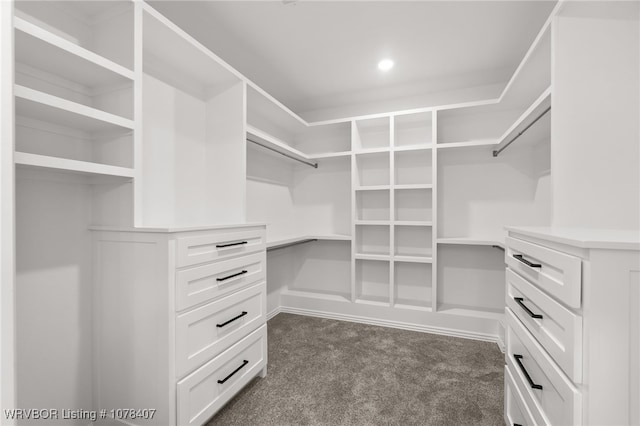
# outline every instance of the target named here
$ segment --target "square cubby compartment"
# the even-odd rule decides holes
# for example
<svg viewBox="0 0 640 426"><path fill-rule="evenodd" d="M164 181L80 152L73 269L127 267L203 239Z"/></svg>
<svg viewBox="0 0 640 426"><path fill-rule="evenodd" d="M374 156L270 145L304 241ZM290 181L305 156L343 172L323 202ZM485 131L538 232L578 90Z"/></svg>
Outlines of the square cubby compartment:
<svg viewBox="0 0 640 426"><path fill-rule="evenodd" d="M423 263L401 262L394 262L394 305L404 305L414 307L431 308L432 294L432 265Z"/></svg>
<svg viewBox="0 0 640 426"><path fill-rule="evenodd" d="M356 290L356 299L360 301L376 302L381 303L389 303L390 287L389 281L390 277L390 265L388 261L368 260L356 260L355 268Z"/></svg>
<svg viewBox="0 0 640 426"><path fill-rule="evenodd" d="M360 190L356 192L356 216L357 220L390 220L390 194L389 190Z"/></svg>
<svg viewBox="0 0 640 426"><path fill-rule="evenodd" d="M432 190L429 188L423 188L419 189L395 189L395 209L394 220L399 221L424 222L424 221L431 222L433 217L432 212Z"/></svg>
<svg viewBox="0 0 640 426"><path fill-rule="evenodd" d="M432 257L432 249L433 243L432 228L429 226L401 226L395 225L395 234L394 255L396 256L420 259L425 260Z"/></svg>
<svg viewBox="0 0 640 426"><path fill-rule="evenodd" d="M361 187L372 186L389 185L390 181L390 161L388 152L379 153L357 154L355 158L357 173L357 179L356 186L363 186Z"/></svg>
<svg viewBox="0 0 640 426"><path fill-rule="evenodd" d="M386 117L372 119L360 120L355 121L355 128L353 146L354 150L370 149L375 148L390 147L390 119Z"/></svg>
<svg viewBox="0 0 640 426"><path fill-rule="evenodd" d="M418 151L403 151L395 152L395 185L409 185L432 184L432 154L431 150L420 150Z"/></svg>
<svg viewBox="0 0 640 426"><path fill-rule="evenodd" d="M371 255L390 255L390 227L387 225L356 225L356 254Z"/></svg>
<svg viewBox="0 0 640 426"><path fill-rule="evenodd" d="M400 115L394 117L394 142L396 147L420 145L428 145L432 143L432 111L420 113Z"/></svg>

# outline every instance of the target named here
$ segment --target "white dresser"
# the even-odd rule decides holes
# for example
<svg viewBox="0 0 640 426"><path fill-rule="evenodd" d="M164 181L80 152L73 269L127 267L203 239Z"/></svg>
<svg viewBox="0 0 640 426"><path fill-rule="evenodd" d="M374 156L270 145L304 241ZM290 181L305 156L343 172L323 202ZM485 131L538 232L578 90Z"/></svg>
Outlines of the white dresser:
<svg viewBox="0 0 640 426"><path fill-rule="evenodd" d="M508 227L509 235L506 240L506 313L505 422L509 425L640 425L640 284L640 240L638 232L545 228Z"/></svg>
<svg viewBox="0 0 640 426"><path fill-rule="evenodd" d="M202 425L246 384L257 375L265 376L267 360L266 305L266 262L265 227L260 224L182 229L127 229L93 228L95 273L94 306L95 354L95 408L108 411L125 408L156 410L151 418L142 411L133 414L133 418L120 419L122 424Z"/></svg>

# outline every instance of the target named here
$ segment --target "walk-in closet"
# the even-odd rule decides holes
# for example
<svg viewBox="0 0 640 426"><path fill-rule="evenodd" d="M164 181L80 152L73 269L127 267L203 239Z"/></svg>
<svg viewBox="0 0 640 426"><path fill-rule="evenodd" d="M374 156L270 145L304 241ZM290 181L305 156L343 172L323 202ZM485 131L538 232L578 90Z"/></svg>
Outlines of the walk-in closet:
<svg viewBox="0 0 640 426"><path fill-rule="evenodd" d="M348 424L640 425L640 101L640 1L364 1L272 0L265 1L7 0L0 2L0 134L0 331L0 425L144 426Z"/></svg>

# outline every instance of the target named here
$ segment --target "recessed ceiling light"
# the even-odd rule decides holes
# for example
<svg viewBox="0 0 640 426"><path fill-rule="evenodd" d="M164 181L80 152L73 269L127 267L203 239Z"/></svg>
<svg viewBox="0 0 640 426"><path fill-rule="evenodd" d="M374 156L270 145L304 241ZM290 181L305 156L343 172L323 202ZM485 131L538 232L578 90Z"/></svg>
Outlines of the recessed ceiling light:
<svg viewBox="0 0 640 426"><path fill-rule="evenodd" d="M394 62L390 59L382 59L378 64L378 68L383 71L387 71L391 69L394 65Z"/></svg>

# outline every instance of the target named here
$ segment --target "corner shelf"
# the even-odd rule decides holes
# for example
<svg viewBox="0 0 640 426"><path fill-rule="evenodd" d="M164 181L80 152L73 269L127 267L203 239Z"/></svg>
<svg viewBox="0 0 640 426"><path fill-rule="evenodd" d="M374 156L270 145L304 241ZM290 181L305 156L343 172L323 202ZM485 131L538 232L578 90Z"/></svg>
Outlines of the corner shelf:
<svg viewBox="0 0 640 426"><path fill-rule="evenodd" d="M534 121L539 119L551 106L551 87L548 87L507 130L497 141L496 150L500 151L508 146L510 142L521 135L526 135L524 139L528 140L531 142L537 142L546 136L550 135L550 119L544 120L538 123L545 125L534 125L530 129L526 130Z"/></svg>
<svg viewBox="0 0 640 426"><path fill-rule="evenodd" d="M22 152L14 152L14 161L16 165L27 166L77 173L93 176L106 176L130 179L134 177L134 170L129 168L101 164L41 155Z"/></svg>
<svg viewBox="0 0 640 426"><path fill-rule="evenodd" d="M392 259L396 262L416 263L420 263L429 264L433 263L433 258L429 256L416 256L398 255L394 255Z"/></svg>
<svg viewBox="0 0 640 426"><path fill-rule="evenodd" d="M438 244L464 245L489 246L496 246L504 249L505 247L504 241L496 240L482 239L467 237L458 237L456 238L438 238L437 241Z"/></svg>
<svg viewBox="0 0 640 426"><path fill-rule="evenodd" d="M118 83L125 81L131 81L135 78L133 71L67 40L19 17L15 17L14 24L15 30L16 62L36 67L61 76L83 85L91 87Z"/></svg>
<svg viewBox="0 0 640 426"><path fill-rule="evenodd" d="M33 89L18 85L14 85L16 115L28 117L51 123L89 132L116 130L134 130L134 121L93 108Z"/></svg>
<svg viewBox="0 0 640 426"><path fill-rule="evenodd" d="M289 156L306 163L310 163L314 160L302 152L290 146L286 143L271 135L250 125L246 125L247 138L272 150L284 155Z"/></svg>
<svg viewBox="0 0 640 426"><path fill-rule="evenodd" d="M472 148L493 147L498 144L498 140L494 139L487 139L485 140L479 140L458 142L437 144L436 147L437 150L448 149L457 149Z"/></svg>
<svg viewBox="0 0 640 426"><path fill-rule="evenodd" d="M351 236L345 235L339 235L324 235L320 236L316 235L310 235L298 236L286 238L282 238L275 240L267 241L266 246L267 250L270 249L280 248L286 246L308 241L310 240L331 241L340 241L351 242L352 240Z"/></svg>

